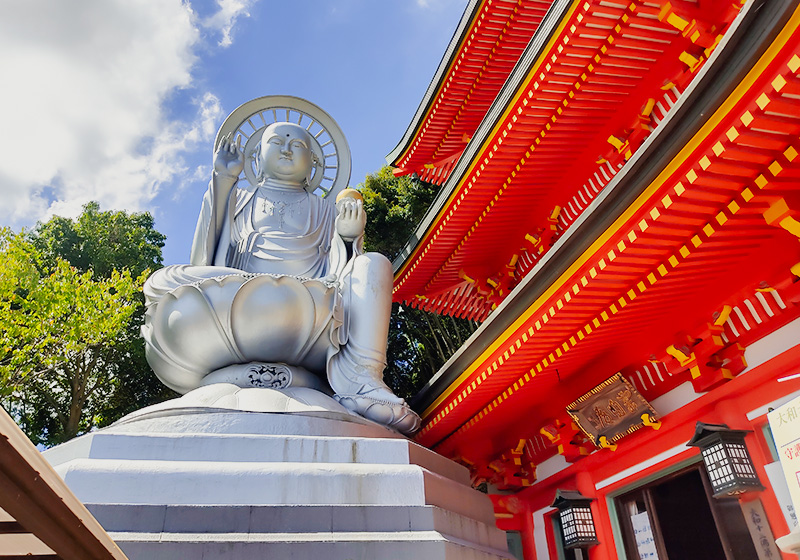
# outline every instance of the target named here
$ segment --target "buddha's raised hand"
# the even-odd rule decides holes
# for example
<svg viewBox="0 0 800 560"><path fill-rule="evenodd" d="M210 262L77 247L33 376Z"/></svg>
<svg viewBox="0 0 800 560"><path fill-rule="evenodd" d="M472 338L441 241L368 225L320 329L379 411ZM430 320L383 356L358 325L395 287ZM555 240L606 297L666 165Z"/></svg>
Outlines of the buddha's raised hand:
<svg viewBox="0 0 800 560"><path fill-rule="evenodd" d="M344 198L337 203L338 215L335 222L336 230L343 239L351 241L363 233L366 222L366 214L363 208L363 204L362 200L351 198Z"/></svg>
<svg viewBox="0 0 800 560"><path fill-rule="evenodd" d="M214 157L214 169L218 174L230 177L238 177L242 171L244 166L244 155L241 146L241 137L237 137L236 142L233 142L231 133L223 138L219 145Z"/></svg>

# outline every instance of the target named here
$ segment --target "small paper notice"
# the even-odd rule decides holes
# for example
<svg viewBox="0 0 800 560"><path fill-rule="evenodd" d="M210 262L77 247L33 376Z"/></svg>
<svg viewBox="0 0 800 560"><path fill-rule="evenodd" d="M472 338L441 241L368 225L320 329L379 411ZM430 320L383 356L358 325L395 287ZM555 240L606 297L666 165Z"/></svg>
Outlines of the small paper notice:
<svg viewBox="0 0 800 560"><path fill-rule="evenodd" d="M643 512L631 516L631 520L638 552L640 560L658 560L658 556L652 530L647 512Z"/></svg>

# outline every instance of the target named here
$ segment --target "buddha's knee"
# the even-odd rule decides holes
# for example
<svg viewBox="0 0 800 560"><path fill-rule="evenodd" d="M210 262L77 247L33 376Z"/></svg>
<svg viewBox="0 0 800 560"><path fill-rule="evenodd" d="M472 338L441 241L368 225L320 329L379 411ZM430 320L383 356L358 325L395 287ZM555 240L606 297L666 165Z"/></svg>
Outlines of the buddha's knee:
<svg viewBox="0 0 800 560"><path fill-rule="evenodd" d="M386 283L390 290L393 278L391 262L382 254L373 252L369 252L355 257L353 271L353 276L360 278L367 278L372 282Z"/></svg>
<svg viewBox="0 0 800 560"><path fill-rule="evenodd" d="M199 266L191 265L170 265L156 271L145 281L144 292L148 305L156 302L166 294L182 286L221 276L238 275L243 273L235 268L203 265Z"/></svg>

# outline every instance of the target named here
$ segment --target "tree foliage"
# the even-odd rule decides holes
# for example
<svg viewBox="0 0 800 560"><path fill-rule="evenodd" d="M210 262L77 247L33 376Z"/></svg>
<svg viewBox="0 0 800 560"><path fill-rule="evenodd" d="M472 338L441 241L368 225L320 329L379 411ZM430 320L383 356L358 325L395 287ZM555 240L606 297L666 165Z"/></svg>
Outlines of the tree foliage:
<svg viewBox="0 0 800 560"><path fill-rule="evenodd" d="M97 202L90 202L84 206L82 214L75 220L56 216L43 223L39 223L29 237L31 242L41 253L47 266L52 267L58 258L64 259L80 271L92 270L97 277L108 277L115 270L125 269L135 276L140 276L146 269L152 271L162 267L162 250L166 237L155 229L151 213L129 213L122 211L101 211Z"/></svg>
<svg viewBox="0 0 800 560"><path fill-rule="evenodd" d="M392 260L398 255L409 239L436 196L439 188L434 185L410 178L409 176L395 177L387 165L378 171L367 176L363 184L359 185L359 189L364 199L364 206L367 212L367 222L365 232L365 245L367 250L382 253Z"/></svg>
<svg viewBox="0 0 800 560"><path fill-rule="evenodd" d="M383 378L397 394L407 398L417 393L422 387L456 351L474 331L477 325L472 322L436 314L393 303L389 333L388 362ZM401 252L438 193L438 187L406 176L396 178L389 167L384 167L375 173L367 176L364 183L359 185L367 214L365 245L367 250L381 252L392 260Z"/></svg>
<svg viewBox="0 0 800 560"><path fill-rule="evenodd" d="M101 211L96 203L89 203L77 220L56 217L28 232L14 234L6 229L0 238L0 399L35 443L51 445L65 441L96 426L104 426L130 411L166 398L172 394L156 380L145 360L143 344L139 332L144 316L141 287L150 269L160 267L164 237L154 229L151 215Z"/></svg>
<svg viewBox="0 0 800 560"><path fill-rule="evenodd" d="M384 373L384 381L399 395L407 399L416 394L463 344L478 326L470 321L444 316L394 303L390 322L387 367Z"/></svg>

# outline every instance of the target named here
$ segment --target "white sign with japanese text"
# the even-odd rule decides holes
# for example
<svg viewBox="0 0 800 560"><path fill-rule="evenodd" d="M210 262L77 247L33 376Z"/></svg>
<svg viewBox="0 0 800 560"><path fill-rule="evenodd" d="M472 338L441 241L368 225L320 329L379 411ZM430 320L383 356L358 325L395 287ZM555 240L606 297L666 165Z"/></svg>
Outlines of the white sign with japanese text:
<svg viewBox="0 0 800 560"><path fill-rule="evenodd" d="M800 502L800 396L768 413L768 419L778 453L789 490L790 495L796 511Z"/></svg>
<svg viewBox="0 0 800 560"><path fill-rule="evenodd" d="M658 555L656 549L654 538L647 511L630 516L635 538L636 544L640 560L658 560Z"/></svg>

